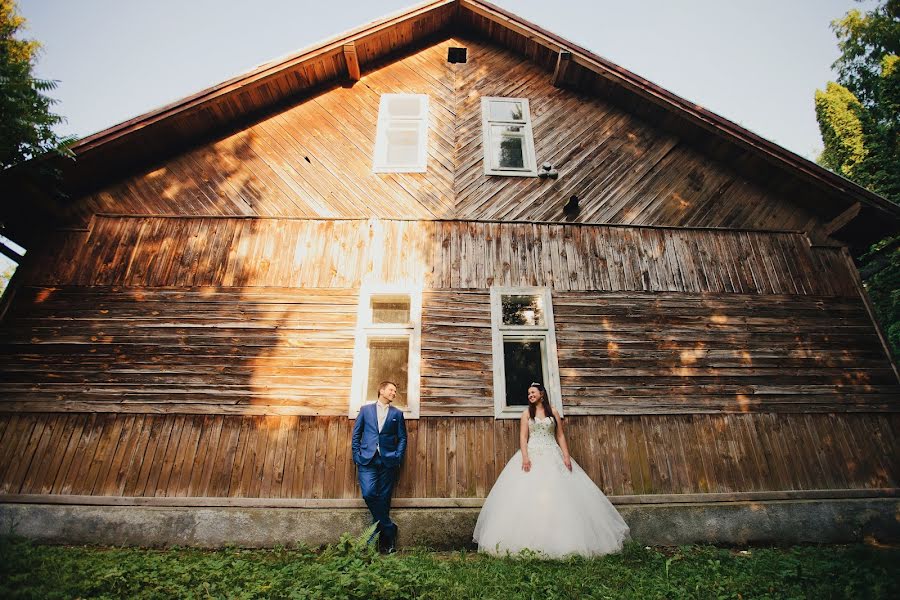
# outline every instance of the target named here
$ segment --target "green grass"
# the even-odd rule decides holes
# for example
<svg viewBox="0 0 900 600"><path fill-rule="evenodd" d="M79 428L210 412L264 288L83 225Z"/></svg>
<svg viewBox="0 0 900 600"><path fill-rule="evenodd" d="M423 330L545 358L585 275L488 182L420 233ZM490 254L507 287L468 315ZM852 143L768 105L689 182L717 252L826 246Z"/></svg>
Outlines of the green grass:
<svg viewBox="0 0 900 600"><path fill-rule="evenodd" d="M347 538L319 552L304 548L263 550L228 549L213 551L190 549L150 550L145 549L45 546L8 538L0 540L0 598L430 598L449 600L460 598L741 598L900 598L900 549L863 546L801 546L789 548L752 548L744 551L703 546L651 550L632 542L622 554L591 560L548 561L533 557L497 559L471 552L437 553L422 549L381 557L358 539Z"/></svg>

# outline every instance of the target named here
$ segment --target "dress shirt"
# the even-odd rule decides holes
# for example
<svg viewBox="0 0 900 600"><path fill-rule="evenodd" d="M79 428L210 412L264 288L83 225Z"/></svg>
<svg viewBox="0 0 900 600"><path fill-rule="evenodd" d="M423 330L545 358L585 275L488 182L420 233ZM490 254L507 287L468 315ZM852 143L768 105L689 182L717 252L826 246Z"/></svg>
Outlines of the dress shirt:
<svg viewBox="0 0 900 600"><path fill-rule="evenodd" d="M378 426L378 430L380 434L386 421L388 415L389 409L389 405L380 403L376 401L377 418Z"/></svg>
<svg viewBox="0 0 900 600"><path fill-rule="evenodd" d="M389 405L384 405L380 402L376 401L377 424L379 433L381 432L386 421L389 410ZM376 443L376 452L380 453L380 444Z"/></svg>

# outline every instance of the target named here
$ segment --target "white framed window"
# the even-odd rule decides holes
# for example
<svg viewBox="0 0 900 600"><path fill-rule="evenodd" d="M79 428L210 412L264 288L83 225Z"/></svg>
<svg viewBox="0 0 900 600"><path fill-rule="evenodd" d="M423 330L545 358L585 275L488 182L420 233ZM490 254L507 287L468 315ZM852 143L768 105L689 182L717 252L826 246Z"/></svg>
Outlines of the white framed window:
<svg viewBox="0 0 900 600"><path fill-rule="evenodd" d="M562 406L557 351L550 289L543 287L491 287L491 300L492 345L495 418L518 418L527 403L527 389L533 381L541 382L548 392L552 405L562 414Z"/></svg>
<svg viewBox="0 0 900 600"><path fill-rule="evenodd" d="M425 172L427 167L428 125L429 102L427 94L382 94L380 100L373 165L373 171L377 173L394 172Z"/></svg>
<svg viewBox="0 0 900 600"><path fill-rule="evenodd" d="M412 290L398 286L367 286L360 291L349 412L350 418L355 418L363 404L377 400L379 384L383 381L391 381L397 384L397 395L392 405L404 411L406 418L419 418L421 336L421 289Z"/></svg>
<svg viewBox="0 0 900 600"><path fill-rule="evenodd" d="M520 176L537 176L537 170L529 105L528 100L522 98L482 97L482 122L484 157L484 170L486 175Z"/></svg>

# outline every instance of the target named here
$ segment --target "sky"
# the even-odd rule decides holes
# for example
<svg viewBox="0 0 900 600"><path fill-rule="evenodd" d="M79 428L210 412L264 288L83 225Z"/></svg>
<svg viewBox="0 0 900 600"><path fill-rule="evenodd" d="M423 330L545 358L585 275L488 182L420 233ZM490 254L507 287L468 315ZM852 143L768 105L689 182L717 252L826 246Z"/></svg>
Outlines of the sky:
<svg viewBox="0 0 900 600"><path fill-rule="evenodd" d="M58 132L83 137L186 96L248 70L414 4L408 0L333 0L329 2L258 0L157 0L141 3L116 0L18 0L19 10L29 23L25 36L44 45L35 70L39 77L58 80L55 111L68 119ZM813 92L834 77L830 66L839 54L829 23L853 8L870 9L876 2L857 3L850 0L591 0L494 0L495 4L604 57L699 105L703 106L806 158L814 159L822 147L813 108Z"/></svg>

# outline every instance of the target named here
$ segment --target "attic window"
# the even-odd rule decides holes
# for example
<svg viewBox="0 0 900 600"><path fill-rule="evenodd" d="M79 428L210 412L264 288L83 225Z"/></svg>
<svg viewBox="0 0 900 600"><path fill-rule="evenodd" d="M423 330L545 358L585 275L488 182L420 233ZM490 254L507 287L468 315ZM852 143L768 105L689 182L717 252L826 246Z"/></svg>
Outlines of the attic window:
<svg viewBox="0 0 900 600"><path fill-rule="evenodd" d="M373 166L373 171L377 173L392 172L425 172L427 165L428 121L428 96L424 94L382 94L380 101Z"/></svg>
<svg viewBox="0 0 900 600"><path fill-rule="evenodd" d="M460 47L449 47L448 50L448 59L447 59L449 63L467 63L467 49Z"/></svg>
<svg viewBox="0 0 900 600"><path fill-rule="evenodd" d="M518 176L537 177L537 170L528 100L520 98L482 97L482 116L484 156L484 170L486 175Z"/></svg>

